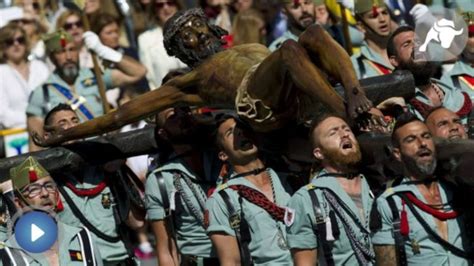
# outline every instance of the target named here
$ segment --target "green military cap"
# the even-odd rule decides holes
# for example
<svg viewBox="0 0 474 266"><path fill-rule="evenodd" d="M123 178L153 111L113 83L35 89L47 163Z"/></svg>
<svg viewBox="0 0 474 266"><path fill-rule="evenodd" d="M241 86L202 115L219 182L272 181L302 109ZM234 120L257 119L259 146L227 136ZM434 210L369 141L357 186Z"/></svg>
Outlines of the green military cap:
<svg viewBox="0 0 474 266"><path fill-rule="evenodd" d="M12 181L14 189L20 190L31 183L35 182L39 179L50 176L49 172L45 168L39 164L37 160L30 156L26 160L16 167L10 168L10 177Z"/></svg>
<svg viewBox="0 0 474 266"><path fill-rule="evenodd" d="M71 35L62 29L61 29L57 31L49 34L44 35L42 38L45 44L47 53L49 54L54 52L61 51L68 43L73 42L73 39Z"/></svg>
<svg viewBox="0 0 474 266"><path fill-rule="evenodd" d="M384 0L355 0L354 7L354 12L357 14L361 15L369 11L373 10L373 8L382 7L386 7Z"/></svg>

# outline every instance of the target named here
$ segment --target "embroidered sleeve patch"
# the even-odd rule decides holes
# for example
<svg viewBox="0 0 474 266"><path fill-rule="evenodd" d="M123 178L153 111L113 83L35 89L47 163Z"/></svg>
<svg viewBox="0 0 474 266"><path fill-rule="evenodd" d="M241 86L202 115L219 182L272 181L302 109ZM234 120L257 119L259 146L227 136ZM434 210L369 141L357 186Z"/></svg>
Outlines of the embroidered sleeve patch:
<svg viewBox="0 0 474 266"><path fill-rule="evenodd" d="M83 257L81 252L79 251L73 250L69 250L69 254L71 259L71 261L83 261Z"/></svg>

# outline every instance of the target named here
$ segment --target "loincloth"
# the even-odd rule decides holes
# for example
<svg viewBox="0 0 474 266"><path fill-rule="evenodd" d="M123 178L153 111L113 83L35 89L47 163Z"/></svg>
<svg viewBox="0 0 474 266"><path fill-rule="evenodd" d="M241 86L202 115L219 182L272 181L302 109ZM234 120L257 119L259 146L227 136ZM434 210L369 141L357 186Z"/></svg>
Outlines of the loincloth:
<svg viewBox="0 0 474 266"><path fill-rule="evenodd" d="M301 123L306 121L310 115L315 113L314 111L315 107L319 107L321 106L313 101L309 102L309 98L305 95L300 95L299 91L288 92L287 101L278 107L278 111L273 109L262 101L262 99L256 99L249 95L248 90L250 80L260 64L256 64L247 71L239 87L238 86L235 102L235 108L238 115L245 120L257 131L266 132L283 127L287 123L290 121L294 121L297 123ZM293 86L289 86L287 90L294 90Z"/></svg>
<svg viewBox="0 0 474 266"><path fill-rule="evenodd" d="M272 109L263 103L263 101L259 99L254 99L248 94L247 89L251 76L254 74L260 64L257 64L248 69L240 85L237 90L237 93L235 101L235 107L238 115L249 119L257 123L262 123L272 119L273 113Z"/></svg>

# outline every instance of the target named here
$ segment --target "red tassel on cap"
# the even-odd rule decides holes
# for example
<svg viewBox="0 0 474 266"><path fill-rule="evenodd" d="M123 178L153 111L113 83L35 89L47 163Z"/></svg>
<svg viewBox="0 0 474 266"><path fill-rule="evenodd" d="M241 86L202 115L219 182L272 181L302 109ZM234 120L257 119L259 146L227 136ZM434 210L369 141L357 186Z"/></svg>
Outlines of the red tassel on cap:
<svg viewBox="0 0 474 266"><path fill-rule="evenodd" d="M38 176L36 172L33 167L30 167L29 170L28 174L29 176L29 181L32 182L36 182L38 180Z"/></svg>
<svg viewBox="0 0 474 266"><path fill-rule="evenodd" d="M62 48L65 48L67 44L65 36L61 36L60 40L60 44Z"/></svg>
<svg viewBox="0 0 474 266"><path fill-rule="evenodd" d="M407 215L405 208L405 203L403 199L402 200L402 209L400 217L400 231L401 235L406 236L408 236L409 232L409 227Z"/></svg>
<svg viewBox="0 0 474 266"><path fill-rule="evenodd" d="M296 6L300 4L300 1L298 0L293 0L293 5L294 5Z"/></svg>
<svg viewBox="0 0 474 266"><path fill-rule="evenodd" d="M55 211L58 212L60 212L64 210L64 207L61 199L59 193L55 194L57 195L58 200L57 202Z"/></svg>
<svg viewBox="0 0 474 266"><path fill-rule="evenodd" d="M378 9L378 6L374 4L372 7L372 13L373 17L377 17L379 13L377 9Z"/></svg>

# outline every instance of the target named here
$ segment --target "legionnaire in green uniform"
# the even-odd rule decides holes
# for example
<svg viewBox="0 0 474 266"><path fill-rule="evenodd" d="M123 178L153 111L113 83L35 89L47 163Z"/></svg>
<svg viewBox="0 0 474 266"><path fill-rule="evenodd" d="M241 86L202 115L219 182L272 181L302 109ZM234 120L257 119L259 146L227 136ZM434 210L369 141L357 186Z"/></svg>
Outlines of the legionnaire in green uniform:
<svg viewBox="0 0 474 266"><path fill-rule="evenodd" d="M302 188L292 196L288 206L295 210L294 222L287 227L288 243L291 249L295 265L314 265L318 262L322 265L372 265L375 258L369 234L370 211L373 203L373 197L366 180L358 171L356 165L362 159L358 143L346 122L340 118L331 115L322 117L314 122L310 136L313 147L313 154L322 169L316 173L310 184Z"/></svg>
<svg viewBox="0 0 474 266"><path fill-rule="evenodd" d="M113 190L112 184L121 183L116 179L120 178L112 172L107 172L100 166L90 166L85 168L78 172L72 173L64 173L64 175L58 178L58 183L65 209L59 215L61 221L69 225L76 226L86 226L97 239L97 244L101 251L103 262L106 265L132 265L135 263L130 252L130 247L126 245L126 236L122 230L125 224L133 229L143 226L144 222L134 216L128 214L130 213L134 214L134 209L132 204L131 210L126 210L122 211L121 207L127 195L120 195L120 200ZM59 132L73 126L79 124L79 119L76 113L68 105L60 104L51 110L47 115L45 119L45 137L53 136ZM108 182L114 177L114 182Z"/></svg>
<svg viewBox="0 0 474 266"><path fill-rule="evenodd" d="M468 25L468 30L469 38L467 44L463 51L460 59L455 64L453 68L442 76L441 81L454 88L456 88L468 93L473 101L474 99L474 10L470 12L465 12L464 15L465 20ZM474 4L472 8L474 8Z"/></svg>
<svg viewBox="0 0 474 266"><path fill-rule="evenodd" d="M462 124L461 120L457 114L443 107L441 107L432 111L427 117L425 123L433 137L438 138L448 139L450 140L467 139L468 137L465 126Z"/></svg>
<svg viewBox="0 0 474 266"><path fill-rule="evenodd" d="M288 29L278 38L272 42L268 48L270 51L274 51L280 47L286 40L293 40L298 41L300 34L309 26L317 22L321 24L328 32L340 45L344 44L341 25L334 23L330 15L325 24L318 21L315 9L321 8L325 8L327 13L328 11L326 6L322 7L326 3L322 0L303 0L299 1L281 0L282 4L282 12L288 19ZM359 46L362 40L362 33L350 25L349 32L352 43L357 46Z"/></svg>
<svg viewBox="0 0 474 266"><path fill-rule="evenodd" d="M287 223L292 222L294 212L284 207L290 197L277 174L271 168L266 168L258 156L258 150L251 140L246 137L242 130L242 126L236 123L236 119L229 117L222 117L218 123L216 138L219 159L227 163L234 172L227 183L219 187L206 203L207 231L216 249L222 264L227 263L235 265L291 265L291 255L287 245L285 229L285 217Z"/></svg>
<svg viewBox="0 0 474 266"><path fill-rule="evenodd" d="M211 158L202 153L202 148L196 148L196 143L204 139L198 136L196 122L190 113L186 110L171 108L158 113L157 123L160 128L157 133L161 142L160 166L148 175L145 187L145 201L147 212L147 216L155 236L158 265L219 265L218 261L210 240L206 233L204 226L204 209L207 198L208 190L216 186L216 178L218 174L213 171ZM168 147L167 152L164 147Z"/></svg>
<svg viewBox="0 0 474 266"><path fill-rule="evenodd" d="M392 72L393 68L389 61L386 50L387 41L392 31L391 28L392 23L386 6L383 0L357 0L355 3L355 11L357 23L357 28L365 34L365 39L361 47L360 53L351 56L351 60L357 75L359 79L382 75L388 74Z"/></svg>
<svg viewBox="0 0 474 266"><path fill-rule="evenodd" d="M467 231L472 225L466 223L465 217L460 210L453 207L453 194L452 186L435 177L434 173L436 166L436 152L434 142L426 125L411 114L408 113L398 119L392 134L393 155L399 161L403 162L407 175L399 185L388 189L377 199L376 207L381 217L380 228L373 233L373 240L377 263L381 265L472 265L474 257L472 239L467 239Z"/></svg>
<svg viewBox="0 0 474 266"><path fill-rule="evenodd" d="M81 120L85 121L104 114L102 107L102 102L97 85L96 78L91 69L80 69L78 64L79 57L77 48L72 40L72 37L66 31L61 30L54 33L47 35L43 38L45 43L47 54L57 69L50 76L45 84L34 89L30 97L26 113L28 114L27 122L30 132L41 132L44 116L54 107L60 103L68 103L80 114ZM103 59L116 63L117 69L104 71L104 82L107 88L112 88L134 83L143 77L147 70L137 61L101 44L97 37L94 33L88 32L84 39L86 45Z"/></svg>
<svg viewBox="0 0 474 266"><path fill-rule="evenodd" d="M49 250L42 253L29 253L25 251L16 243L14 235L11 236L0 251L0 261L4 265L102 265L102 259L95 241L95 237L86 229L67 225L57 220L58 230L58 240ZM40 209L49 213L53 213L62 209L56 184L48 172L32 157L28 157L25 161L18 166L11 169L10 174L15 192L15 202L19 209L26 211L33 209Z"/></svg>
<svg viewBox="0 0 474 266"><path fill-rule="evenodd" d="M285 41L289 39L297 41L300 35L306 28L315 23L315 5L313 0L289 1L283 0L282 12L288 19L288 29L278 38L271 43L269 47L270 50L273 51L279 48Z"/></svg>
<svg viewBox="0 0 474 266"><path fill-rule="evenodd" d="M419 119L424 120L429 113L436 107L442 106L456 113L466 123L472 109L472 102L468 94L449 86L438 80L432 78L436 70L436 63L429 61L423 61L419 60L415 61L414 57L415 39L415 33L413 28L406 26L401 26L392 34L387 44L387 51L391 64L397 69L404 70L408 70L413 74L416 86L415 95L409 102L409 109L412 113L416 114Z"/></svg>

